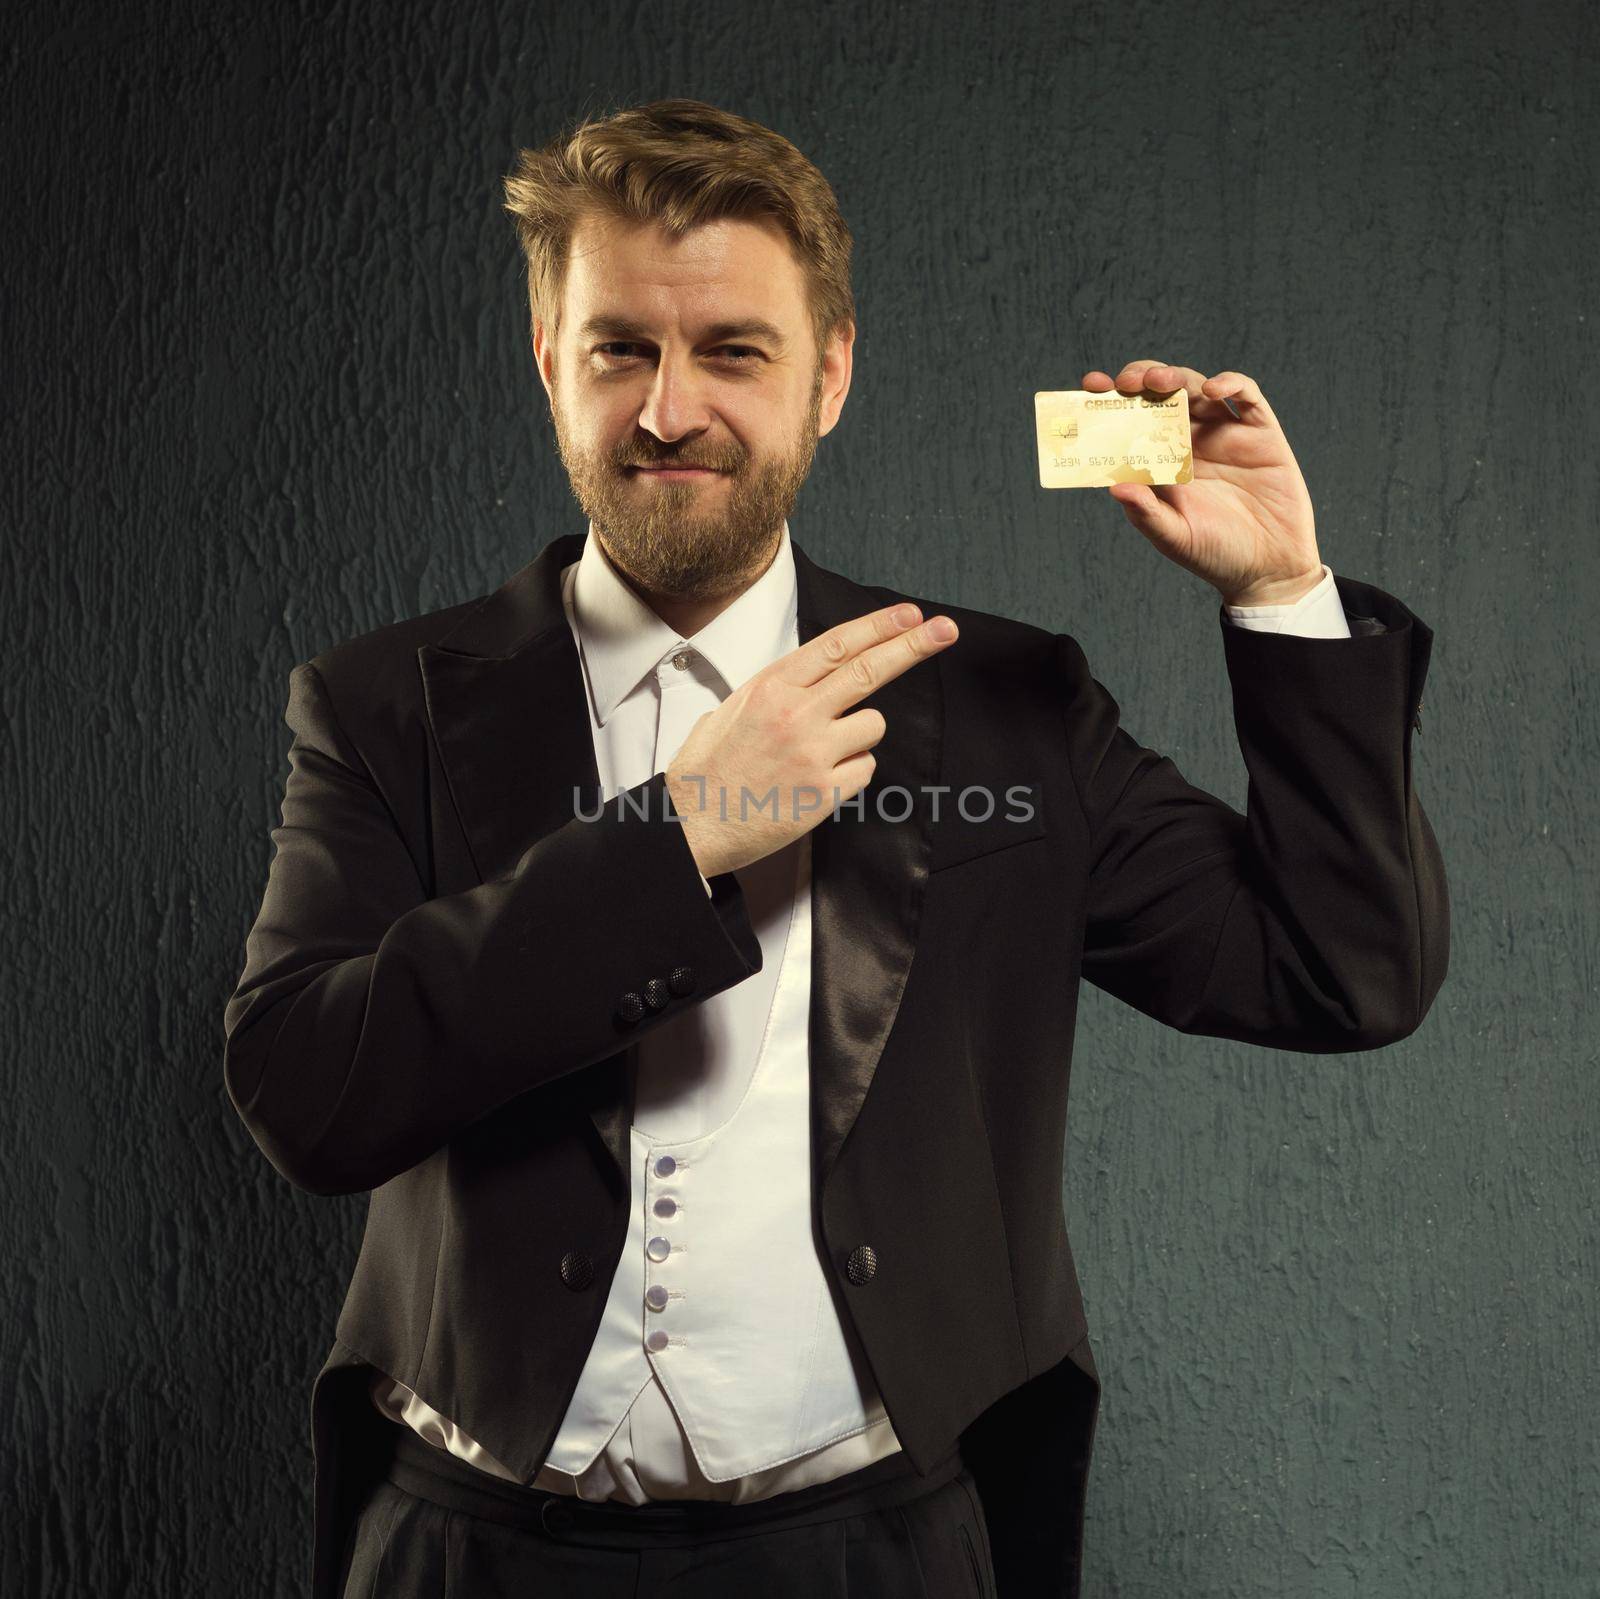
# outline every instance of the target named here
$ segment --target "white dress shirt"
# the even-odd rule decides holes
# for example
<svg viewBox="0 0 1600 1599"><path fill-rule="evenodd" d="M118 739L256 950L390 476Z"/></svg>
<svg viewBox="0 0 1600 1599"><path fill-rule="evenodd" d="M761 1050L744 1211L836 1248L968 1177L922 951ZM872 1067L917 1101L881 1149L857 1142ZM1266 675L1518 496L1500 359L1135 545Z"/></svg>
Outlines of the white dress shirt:
<svg viewBox="0 0 1600 1599"><path fill-rule="evenodd" d="M796 1456L781 1441L743 1438L734 1415L719 1437L716 1417L703 1411L686 1426L653 1367L638 1364L637 1308L643 1284L638 1238L622 1261L613 1294L568 1412L533 1486L594 1500L712 1499L745 1503L854 1472L901 1447L851 1336L838 1322L811 1266L817 1302L810 1348L811 1387L795 1389L790 1403L810 1421L812 1434L842 1433ZM787 521L774 560L755 582L689 640L677 635L620 579L590 527L581 557L562 571L563 604L582 662L602 798L606 801L668 767L693 725L751 676L798 645L794 565ZM759 1059L764 1085L808 1083L810 834L737 873L763 956L762 970L685 1013L695 1026L669 1025L642 1039L631 1144L647 1185L653 1145L690 1149L739 1115ZM516 1482L516 1475L409 1388L380 1371L372 1383L372 1400L385 1415L493 1477ZM1292 604L1224 608L1229 624L1314 637L1350 637L1331 570L1324 564L1321 582ZM795 1351L773 1347L765 1372L759 1354L741 1349L740 1377L750 1390L781 1388ZM737 1291L776 1299L797 1289L793 1259L773 1282L751 1281L747 1258ZM773 1194L765 1181L748 1203L810 1218L810 1194ZM739 1453L773 1463L729 1476L717 1462ZM788 1413L769 1399L766 1414L790 1437ZM646 1373L630 1402L617 1397L632 1390L635 1371ZM739 1396L723 1396L721 1407L736 1411Z"/></svg>

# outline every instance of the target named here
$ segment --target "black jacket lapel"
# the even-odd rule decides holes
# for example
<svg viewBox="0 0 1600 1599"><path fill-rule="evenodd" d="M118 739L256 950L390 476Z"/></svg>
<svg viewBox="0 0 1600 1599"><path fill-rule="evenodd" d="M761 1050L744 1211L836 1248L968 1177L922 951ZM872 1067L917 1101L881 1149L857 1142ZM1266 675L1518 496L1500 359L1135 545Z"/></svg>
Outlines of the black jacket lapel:
<svg viewBox="0 0 1600 1599"><path fill-rule="evenodd" d="M842 806L837 817L830 814L812 832L813 955L809 1038L812 1085L813 1176L817 1196L861 1107L896 1015L913 958L927 884L932 838L927 789L937 781L944 728L939 658L913 665L852 708L873 705L885 716L886 735L874 748L875 770L862 795L861 815ZM791 539L797 573L799 638L802 644L839 623L881 608L894 601L812 562Z"/></svg>

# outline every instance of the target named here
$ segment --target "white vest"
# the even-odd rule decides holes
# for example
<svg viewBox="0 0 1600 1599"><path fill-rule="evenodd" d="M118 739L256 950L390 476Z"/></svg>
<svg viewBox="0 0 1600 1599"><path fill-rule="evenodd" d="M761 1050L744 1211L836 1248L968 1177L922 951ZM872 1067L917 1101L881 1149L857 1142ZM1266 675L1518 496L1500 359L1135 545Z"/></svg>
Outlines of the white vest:
<svg viewBox="0 0 1600 1599"><path fill-rule="evenodd" d="M636 1122L630 1132L633 1204L630 1228L593 1347L545 1464L576 1475L595 1459L653 1373L666 1391L706 1477L717 1483L767 1469L883 1421L886 1413L857 1347L836 1315L812 1231L809 1085L804 1056L777 1045L807 1038L810 960L810 836L805 836L749 869L794 874L792 904L773 999L752 1076L734 1114L719 1126L690 1137L651 1137ZM649 1035L641 1041L639 1079L648 1080Z"/></svg>

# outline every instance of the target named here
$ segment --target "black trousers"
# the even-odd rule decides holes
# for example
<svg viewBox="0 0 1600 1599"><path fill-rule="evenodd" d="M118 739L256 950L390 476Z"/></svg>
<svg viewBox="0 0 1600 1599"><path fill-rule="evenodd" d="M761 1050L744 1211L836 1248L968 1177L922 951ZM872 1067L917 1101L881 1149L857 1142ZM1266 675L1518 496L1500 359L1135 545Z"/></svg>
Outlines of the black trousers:
<svg viewBox="0 0 1600 1599"><path fill-rule="evenodd" d="M902 1452L825 1483L741 1505L707 1501L661 1501L642 1506L590 1502L500 1481L395 1425L392 1463L364 1498L345 1553L343 1599L846 1599L996 1599L992 1556L978 1491L957 1450L919 1477Z"/></svg>

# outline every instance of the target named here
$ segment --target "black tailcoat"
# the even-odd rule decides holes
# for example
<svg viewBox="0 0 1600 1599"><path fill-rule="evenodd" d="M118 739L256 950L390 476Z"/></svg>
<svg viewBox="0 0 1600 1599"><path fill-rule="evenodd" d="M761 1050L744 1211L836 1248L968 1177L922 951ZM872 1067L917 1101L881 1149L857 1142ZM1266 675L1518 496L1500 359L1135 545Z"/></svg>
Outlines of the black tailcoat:
<svg viewBox="0 0 1600 1599"><path fill-rule="evenodd" d="M902 598L958 620L960 640L869 695L888 722L860 811L827 815L813 832L813 959L810 1025L813 1232L847 1336L858 1339L900 1441L919 1470L959 1438L981 1492L1003 1599L1077 1595L1087 1474L1100 1390L1062 1206L1066 1113L1080 977L1180 1031L1307 1053L1373 1050L1409 1036L1423 1020L1447 971L1449 912L1439 846L1413 790L1411 742L1433 635L1401 602L1376 587L1335 575L1354 637L1337 641L1246 631L1218 617L1249 789L1246 815L1188 783L1170 759L1135 742L1071 635L853 580L814 564L794 542L800 640ZM259 1147L289 1181L318 1196L371 1191L362 1248L311 1403L315 1469L314 1599L332 1599L347 1530L385 1426L365 1392L374 1366L401 1380L530 1482L551 1445L592 1344L627 1228L634 1045L646 1030L759 970L761 956L733 873L706 895L658 774L588 821L599 788L579 658L560 603L559 576L587 535L561 536L489 596L377 629L297 665L289 677L290 766L269 878L226 1018L225 1081ZM696 985L627 1028L615 1015L620 997L687 965Z"/></svg>

